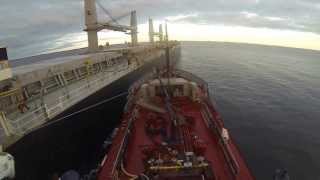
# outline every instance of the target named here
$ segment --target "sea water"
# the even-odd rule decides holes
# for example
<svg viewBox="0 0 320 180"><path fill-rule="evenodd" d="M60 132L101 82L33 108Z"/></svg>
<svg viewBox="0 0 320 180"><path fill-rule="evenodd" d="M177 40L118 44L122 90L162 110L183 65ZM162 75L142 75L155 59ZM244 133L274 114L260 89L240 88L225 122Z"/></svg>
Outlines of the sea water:
<svg viewBox="0 0 320 180"><path fill-rule="evenodd" d="M258 180L271 180L274 172L277 168L286 168L289 172L291 179L302 180L311 180L320 179L320 51L242 44L210 42L183 42L182 47L182 58L178 66L199 76L208 82L212 98L215 102L226 126L238 145L251 170Z"/></svg>

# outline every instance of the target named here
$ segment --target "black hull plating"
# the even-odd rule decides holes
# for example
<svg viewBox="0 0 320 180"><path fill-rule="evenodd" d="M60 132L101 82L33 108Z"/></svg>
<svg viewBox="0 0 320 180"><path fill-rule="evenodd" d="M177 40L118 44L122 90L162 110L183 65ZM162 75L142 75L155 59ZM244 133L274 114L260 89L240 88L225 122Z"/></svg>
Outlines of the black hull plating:
<svg viewBox="0 0 320 180"><path fill-rule="evenodd" d="M8 148L6 150L15 157L16 167L16 180L40 180L51 179L54 174L58 175L67 170L73 169L81 173L88 173L89 169L95 168L100 160L99 154L102 154L102 143L111 132L121 116L123 108L126 102L126 96L123 96L97 107L65 119L50 124L30 133ZM93 104L127 91L130 85L144 74L152 70L153 67L165 64L165 57L161 57L130 73L68 109L53 119L53 121ZM176 50L173 60L176 61L180 58L180 50Z"/></svg>

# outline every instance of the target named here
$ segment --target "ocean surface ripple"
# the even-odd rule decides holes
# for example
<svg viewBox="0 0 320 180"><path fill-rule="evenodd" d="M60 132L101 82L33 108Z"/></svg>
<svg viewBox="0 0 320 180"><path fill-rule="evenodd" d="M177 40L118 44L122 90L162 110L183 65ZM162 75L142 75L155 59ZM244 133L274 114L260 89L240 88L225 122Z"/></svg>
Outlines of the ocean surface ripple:
<svg viewBox="0 0 320 180"><path fill-rule="evenodd" d="M308 180L320 179L320 135L319 131L320 125L320 51L242 44L207 42L183 42L182 47L182 58L178 67L196 74L206 80L209 85L212 99L216 102L219 111L227 127L239 146L249 166L258 180L271 180L274 172L277 168L286 168L289 172L291 179Z"/></svg>

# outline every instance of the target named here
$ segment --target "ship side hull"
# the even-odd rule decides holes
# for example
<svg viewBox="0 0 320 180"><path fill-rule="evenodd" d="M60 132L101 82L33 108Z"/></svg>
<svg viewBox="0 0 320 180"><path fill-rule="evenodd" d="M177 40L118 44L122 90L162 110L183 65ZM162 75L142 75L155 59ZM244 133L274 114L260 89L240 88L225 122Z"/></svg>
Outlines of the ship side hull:
<svg viewBox="0 0 320 180"><path fill-rule="evenodd" d="M64 117L80 110L84 108L120 94L127 91L130 85L144 74L151 71L156 66L164 65L165 61L164 56L162 56L146 64L142 67L128 74L107 86L73 106L69 108L55 118L49 123L26 135L16 143L7 148L7 151L15 157L17 175L16 179L30 180L45 179L51 179L54 174L60 175L63 172L72 169L79 171L81 173L87 173L89 169L95 168L100 159L99 154L103 154L102 145L104 140L112 131L119 121L126 101L126 96L122 96L118 98L114 99L109 102L75 115L59 120ZM173 61L177 61L180 57L180 48L177 49L174 55Z"/></svg>

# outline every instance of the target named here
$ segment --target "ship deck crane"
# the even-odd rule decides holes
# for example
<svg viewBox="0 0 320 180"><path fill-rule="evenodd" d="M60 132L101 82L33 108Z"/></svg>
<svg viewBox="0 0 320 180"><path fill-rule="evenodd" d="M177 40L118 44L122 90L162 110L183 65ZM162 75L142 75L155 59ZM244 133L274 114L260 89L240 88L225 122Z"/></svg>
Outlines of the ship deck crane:
<svg viewBox="0 0 320 180"><path fill-rule="evenodd" d="M131 13L126 13L118 17L114 18L110 12L98 1L96 1L96 3L103 11L111 20L107 22L103 23L98 23L99 25L98 30L108 29L109 30L118 31L128 33L126 32L131 31L135 29L136 28L130 25L122 25L117 21L119 20L130 15L134 14L136 12L134 11L129 12ZM129 32L128 34L130 34Z"/></svg>
<svg viewBox="0 0 320 180"><path fill-rule="evenodd" d="M137 29L137 22L136 11L132 11L128 14L123 15L117 18L113 18L111 14L107 9L103 7L101 3L95 0L84 0L85 2L85 21L86 27L85 31L87 31L88 35L88 44L89 52L96 52L98 49L98 37L97 33L102 30L105 29L116 31L124 32L131 35L131 42L132 46L134 46L138 44ZM104 23L102 23L98 22L97 20L96 3L111 19L112 20ZM125 17L129 15L130 14L131 16L130 21L130 25L122 25L118 23L117 19L124 18Z"/></svg>
<svg viewBox="0 0 320 180"><path fill-rule="evenodd" d="M157 32L154 31L153 21L150 17L149 22L149 39L151 43L154 43L154 37L158 37L160 42L164 41L163 40L163 36L164 38L163 33L162 24L159 25L159 31Z"/></svg>

